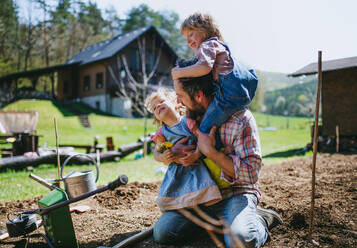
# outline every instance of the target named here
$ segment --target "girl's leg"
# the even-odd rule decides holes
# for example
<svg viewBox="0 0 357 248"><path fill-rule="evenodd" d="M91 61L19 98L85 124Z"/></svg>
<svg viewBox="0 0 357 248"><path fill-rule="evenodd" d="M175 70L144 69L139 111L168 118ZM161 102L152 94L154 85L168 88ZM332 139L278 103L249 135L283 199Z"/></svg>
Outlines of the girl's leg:
<svg viewBox="0 0 357 248"><path fill-rule="evenodd" d="M206 111L200 125L200 130L204 133L208 134L213 126L217 126L215 138L216 142L216 147L219 151L223 146L223 144L220 137L219 131L219 127L229 119L235 112L239 110L240 109L235 106L236 107L229 106L229 104L223 101L222 100L222 99L215 96L213 100Z"/></svg>

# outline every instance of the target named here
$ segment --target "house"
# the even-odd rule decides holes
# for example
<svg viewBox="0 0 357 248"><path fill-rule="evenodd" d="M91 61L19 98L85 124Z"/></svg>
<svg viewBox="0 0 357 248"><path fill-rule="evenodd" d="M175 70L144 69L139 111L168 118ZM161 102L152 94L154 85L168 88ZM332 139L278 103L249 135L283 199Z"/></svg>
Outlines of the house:
<svg viewBox="0 0 357 248"><path fill-rule="evenodd" d="M325 141L333 146L336 142L337 135L339 137L341 146L344 146L339 150L353 150L357 151L357 57L346 58L326 61L322 62L322 76L321 97L322 125L319 129L319 136ZM312 63L289 75L295 77L305 75L310 75L318 73L318 63Z"/></svg>
<svg viewBox="0 0 357 248"><path fill-rule="evenodd" d="M130 117L135 114L132 102L142 102L142 94L138 94L138 89L143 90L141 54L145 54L146 73L150 74L155 66L155 72L148 83L147 91L155 90L159 85L171 87L170 70L177 58L176 54L153 26L147 26L112 38L86 48L63 64L14 73L0 77L0 107L16 100L25 98L36 99L57 99L63 101L79 101L109 114L125 117ZM50 77L51 85L41 91L35 90L41 77ZM27 78L31 83L31 87L20 87L18 83ZM125 70L123 58L126 62L127 67ZM140 51L138 46L139 42L142 46ZM129 80L131 76L136 82Z"/></svg>
<svg viewBox="0 0 357 248"><path fill-rule="evenodd" d="M66 67L60 68L58 72L57 97L60 100L74 100L82 102L92 107L111 114L124 117L132 117L132 103L133 98L137 97L137 91L133 88L133 84L129 84L129 77L132 76L137 82L142 84L142 74L141 55L138 45L139 39L144 46L145 52L141 52L145 54L146 60L145 64L148 75L153 68L158 58L159 60L154 75L148 83L148 88L152 90L159 85L170 86L171 82L170 77L170 70L177 58L176 54L153 26L148 26L125 34L118 35L112 38L83 49L81 52L74 56L65 63ZM127 71L124 65L125 60L127 65ZM122 94L124 89L127 94ZM140 85L135 85L135 87L140 87ZM143 99L137 99L139 102Z"/></svg>

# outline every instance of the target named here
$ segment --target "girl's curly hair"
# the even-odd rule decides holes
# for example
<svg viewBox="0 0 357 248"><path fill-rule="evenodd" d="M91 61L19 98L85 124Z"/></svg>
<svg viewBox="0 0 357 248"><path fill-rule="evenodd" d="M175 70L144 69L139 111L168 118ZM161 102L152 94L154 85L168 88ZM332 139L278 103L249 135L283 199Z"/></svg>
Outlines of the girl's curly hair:
<svg viewBox="0 0 357 248"><path fill-rule="evenodd" d="M219 30L213 18L210 14L204 14L197 12L196 12L185 19L181 25L181 34L183 34L188 30L197 30L202 32L206 34L206 39L213 37L217 37L219 40L224 41L220 31Z"/></svg>

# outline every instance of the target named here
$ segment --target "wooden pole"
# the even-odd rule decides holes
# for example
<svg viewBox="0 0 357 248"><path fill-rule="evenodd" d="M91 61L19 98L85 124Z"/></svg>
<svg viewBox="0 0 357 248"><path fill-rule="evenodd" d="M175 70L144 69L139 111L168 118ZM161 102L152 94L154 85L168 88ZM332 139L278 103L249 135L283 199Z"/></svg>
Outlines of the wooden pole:
<svg viewBox="0 0 357 248"><path fill-rule="evenodd" d="M59 151L58 136L57 125L56 118L54 117L55 133L56 141L56 145L57 161L58 177L58 185L55 186L61 187L60 186L60 179L61 181L60 174L60 160Z"/></svg>
<svg viewBox="0 0 357 248"><path fill-rule="evenodd" d="M339 153L339 145L340 141L339 136L339 125L336 125L336 153Z"/></svg>
<svg viewBox="0 0 357 248"><path fill-rule="evenodd" d="M318 84L316 100L315 115L314 135L313 146L313 152L312 173L312 183L311 204L310 219L309 232L308 237L310 242L312 242L312 234L313 224L314 213L315 185L315 180L316 158L317 153L318 137L318 130L319 112L320 98L320 94L322 82L322 64L321 60L322 56L322 52L318 50Z"/></svg>

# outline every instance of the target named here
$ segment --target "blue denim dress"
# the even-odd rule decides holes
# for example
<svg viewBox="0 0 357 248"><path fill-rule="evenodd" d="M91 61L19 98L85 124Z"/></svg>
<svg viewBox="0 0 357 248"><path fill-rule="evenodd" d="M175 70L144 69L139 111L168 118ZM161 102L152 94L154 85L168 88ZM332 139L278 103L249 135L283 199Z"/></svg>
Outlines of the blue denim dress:
<svg viewBox="0 0 357 248"><path fill-rule="evenodd" d="M204 162L200 159L198 165L183 166L172 162L168 167L160 188L159 194L156 200L161 210L164 211L190 207L201 204L212 204L218 202L222 198L218 187L212 178ZM170 127L162 126L162 133L166 140L174 144L181 139L185 137L190 137L188 143L189 144L193 144L195 137L189 130L186 123L186 117L183 117L178 124Z"/></svg>
<svg viewBox="0 0 357 248"><path fill-rule="evenodd" d="M256 89L257 89L258 79L254 71L246 68L246 67L238 62L232 55L227 45L223 43L216 38L210 38L216 40L222 44L227 50L234 64L233 71L226 75L220 74L218 76L218 84L216 84L215 95L213 100L210 104L204 116L200 125L200 130L205 133L209 133L210 129L214 126L220 127L224 123L238 110L242 109L250 103L255 95Z"/></svg>

